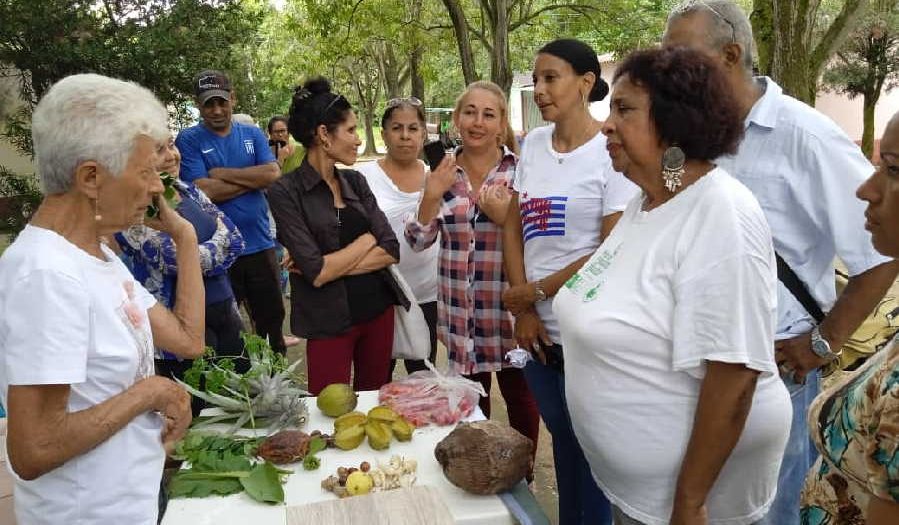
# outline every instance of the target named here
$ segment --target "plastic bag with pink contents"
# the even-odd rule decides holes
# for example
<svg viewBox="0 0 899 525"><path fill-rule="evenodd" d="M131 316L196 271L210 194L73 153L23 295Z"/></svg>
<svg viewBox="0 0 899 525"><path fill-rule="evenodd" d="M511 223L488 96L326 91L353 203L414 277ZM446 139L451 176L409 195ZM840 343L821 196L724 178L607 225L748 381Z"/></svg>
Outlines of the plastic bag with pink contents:
<svg viewBox="0 0 899 525"><path fill-rule="evenodd" d="M429 370L416 372L401 380L388 383L379 389L379 402L388 406L418 428L432 423L440 426L454 424L471 414L480 397L487 395L481 384L454 374L444 374L434 368L430 362L426 361Z"/></svg>

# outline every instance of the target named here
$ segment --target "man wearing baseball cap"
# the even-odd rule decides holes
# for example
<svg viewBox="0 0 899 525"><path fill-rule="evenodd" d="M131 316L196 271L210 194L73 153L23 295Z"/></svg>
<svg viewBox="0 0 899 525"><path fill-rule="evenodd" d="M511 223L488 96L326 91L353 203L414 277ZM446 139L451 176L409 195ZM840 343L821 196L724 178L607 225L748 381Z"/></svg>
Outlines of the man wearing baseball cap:
<svg viewBox="0 0 899 525"><path fill-rule="evenodd" d="M194 183L209 196L236 225L244 237L246 246L242 256L238 258L228 272L236 299L245 303L257 333L268 339L273 349L283 354L285 350L282 333L282 325L285 313L280 291L279 272L266 200L263 191L280 176L280 169L264 135L258 127L232 122L232 114L236 99L230 80L222 71L204 70L195 77L194 86L201 121L198 125L181 130L175 142L182 155L181 176L183 180Z"/></svg>

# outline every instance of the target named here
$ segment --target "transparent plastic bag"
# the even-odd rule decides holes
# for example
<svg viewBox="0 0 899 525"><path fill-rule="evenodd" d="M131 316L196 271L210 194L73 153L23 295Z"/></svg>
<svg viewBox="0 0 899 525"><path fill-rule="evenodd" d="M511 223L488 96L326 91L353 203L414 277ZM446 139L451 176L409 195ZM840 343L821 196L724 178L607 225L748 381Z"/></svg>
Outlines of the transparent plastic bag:
<svg viewBox="0 0 899 525"><path fill-rule="evenodd" d="M441 426L454 424L472 413L480 398L487 395L480 383L455 374L445 374L437 370L430 362L426 361L429 370L416 372L403 379L386 384L379 391L379 402L391 408L417 427L425 426L432 423Z"/></svg>

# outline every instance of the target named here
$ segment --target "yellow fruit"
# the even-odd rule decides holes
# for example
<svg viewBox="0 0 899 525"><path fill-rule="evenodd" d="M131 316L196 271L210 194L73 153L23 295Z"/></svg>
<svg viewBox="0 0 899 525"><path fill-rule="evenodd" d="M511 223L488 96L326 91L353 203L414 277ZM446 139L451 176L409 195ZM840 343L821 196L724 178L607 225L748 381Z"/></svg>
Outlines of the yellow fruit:
<svg viewBox="0 0 899 525"><path fill-rule="evenodd" d="M364 428L365 433L368 437L368 442L372 449L381 450L388 448L392 437L392 433L389 426L382 422L375 420L369 420L366 424Z"/></svg>
<svg viewBox="0 0 899 525"><path fill-rule="evenodd" d="M333 417L338 417L351 411L357 406L357 395L348 384L336 383L329 385L322 390L317 397L317 406L324 414Z"/></svg>
<svg viewBox="0 0 899 525"><path fill-rule="evenodd" d="M396 420L399 416L390 408L382 405L383 406L377 406L371 409L368 413L368 418L377 420L382 421L387 423L391 423Z"/></svg>
<svg viewBox="0 0 899 525"><path fill-rule="evenodd" d="M334 429L335 433L339 432L344 429L353 426L365 425L367 418L364 413L357 411L353 411L338 417L334 422Z"/></svg>
<svg viewBox="0 0 899 525"><path fill-rule="evenodd" d="M357 448L365 438L366 434L365 426L357 425L342 429L342 430L334 434L334 442L337 447L343 450L351 450Z"/></svg>
<svg viewBox="0 0 899 525"><path fill-rule="evenodd" d="M355 471L348 476L346 480L346 488L348 493L353 496L368 494L371 490L373 486L373 479L369 474L359 471Z"/></svg>
<svg viewBox="0 0 899 525"><path fill-rule="evenodd" d="M391 430L395 438L399 441L403 442L410 441L416 427L401 417L399 417L391 423Z"/></svg>

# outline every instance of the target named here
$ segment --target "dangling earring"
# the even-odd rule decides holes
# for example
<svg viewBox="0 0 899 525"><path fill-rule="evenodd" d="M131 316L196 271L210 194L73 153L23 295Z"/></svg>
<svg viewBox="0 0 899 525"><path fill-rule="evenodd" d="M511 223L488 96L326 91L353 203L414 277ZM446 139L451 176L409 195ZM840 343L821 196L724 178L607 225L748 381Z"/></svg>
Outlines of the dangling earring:
<svg viewBox="0 0 899 525"><path fill-rule="evenodd" d="M673 194L682 184L682 177L686 171L684 167L686 158L683 150L676 145L672 145L664 151L662 158L662 176L666 189Z"/></svg>
<svg viewBox="0 0 899 525"><path fill-rule="evenodd" d="M331 145L329 141L324 141L323 144L323 149L328 150L330 149Z"/></svg>
<svg viewBox="0 0 899 525"><path fill-rule="evenodd" d="M102 216L99 212L98 210L98 206L99 198L95 199L94 200L94 209L95 213L94 218L95 222L99 222L102 220Z"/></svg>

